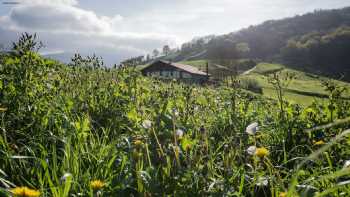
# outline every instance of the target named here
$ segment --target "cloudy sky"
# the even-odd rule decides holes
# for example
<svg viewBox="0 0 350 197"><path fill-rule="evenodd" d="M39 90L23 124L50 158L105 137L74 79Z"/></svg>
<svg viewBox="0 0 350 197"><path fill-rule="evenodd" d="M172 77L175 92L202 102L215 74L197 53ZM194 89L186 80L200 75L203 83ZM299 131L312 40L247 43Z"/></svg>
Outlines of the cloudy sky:
<svg viewBox="0 0 350 197"><path fill-rule="evenodd" d="M22 32L36 32L46 46L41 52L46 55L50 54L65 60L74 53L90 54L95 53L105 58L108 63L116 63L127 57L145 54L150 52L155 48L160 48L167 43L174 48L189 40L194 37L215 34L222 34L231 32L247 26L257 24L266 20L283 18L305 13L318 9L329 9L350 6L350 0L225 0L0 0L0 44L7 46L12 41ZM3 2L19 2L19 4L10 5Z"/></svg>

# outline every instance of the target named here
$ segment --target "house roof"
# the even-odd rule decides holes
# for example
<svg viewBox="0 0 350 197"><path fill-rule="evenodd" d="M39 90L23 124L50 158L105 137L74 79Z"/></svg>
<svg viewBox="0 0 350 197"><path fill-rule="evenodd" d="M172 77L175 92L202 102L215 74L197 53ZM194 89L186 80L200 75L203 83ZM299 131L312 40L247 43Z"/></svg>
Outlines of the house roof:
<svg viewBox="0 0 350 197"><path fill-rule="evenodd" d="M160 62L168 65L171 66L175 67L179 69L187 72L192 74L201 75L205 75L206 77L207 73L204 72L195 67L188 65L177 63L171 62L169 61L159 60L150 65L151 66L155 64L156 63ZM148 67L144 68L145 69Z"/></svg>

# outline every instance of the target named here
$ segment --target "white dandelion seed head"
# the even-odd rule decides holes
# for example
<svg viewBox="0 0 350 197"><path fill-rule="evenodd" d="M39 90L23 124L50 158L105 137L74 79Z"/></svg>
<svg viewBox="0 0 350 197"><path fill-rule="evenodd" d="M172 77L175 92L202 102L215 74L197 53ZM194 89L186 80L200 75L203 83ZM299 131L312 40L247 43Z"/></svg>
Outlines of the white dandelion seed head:
<svg viewBox="0 0 350 197"><path fill-rule="evenodd" d="M176 131L176 135L178 138L182 138L183 137L184 131L180 129L177 129Z"/></svg>
<svg viewBox="0 0 350 197"><path fill-rule="evenodd" d="M70 173L65 173L60 179L61 182L65 182L69 177L72 177L72 174Z"/></svg>
<svg viewBox="0 0 350 197"><path fill-rule="evenodd" d="M258 124L259 123L255 122L251 124L246 127L246 133L248 133L250 135L255 135L258 130L259 130Z"/></svg>
<svg viewBox="0 0 350 197"><path fill-rule="evenodd" d="M146 129L150 129L152 126L152 122L149 120L144 120L142 124L142 126Z"/></svg>
<svg viewBox="0 0 350 197"><path fill-rule="evenodd" d="M268 184L268 178L264 177L259 177L256 184L258 186L267 186Z"/></svg>
<svg viewBox="0 0 350 197"><path fill-rule="evenodd" d="M247 153L250 155L254 155L256 151L256 148L258 147L254 146L249 146L247 150Z"/></svg>
<svg viewBox="0 0 350 197"><path fill-rule="evenodd" d="M350 168L350 160L348 160L344 162L344 164L343 168Z"/></svg>

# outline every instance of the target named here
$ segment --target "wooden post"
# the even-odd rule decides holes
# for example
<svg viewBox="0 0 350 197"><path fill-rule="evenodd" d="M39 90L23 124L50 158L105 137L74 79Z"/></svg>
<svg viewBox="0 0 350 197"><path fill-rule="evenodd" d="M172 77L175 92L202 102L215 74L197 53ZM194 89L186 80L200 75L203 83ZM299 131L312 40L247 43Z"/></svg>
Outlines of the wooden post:
<svg viewBox="0 0 350 197"><path fill-rule="evenodd" d="M209 62L207 60L206 66L206 70L207 80L209 80Z"/></svg>

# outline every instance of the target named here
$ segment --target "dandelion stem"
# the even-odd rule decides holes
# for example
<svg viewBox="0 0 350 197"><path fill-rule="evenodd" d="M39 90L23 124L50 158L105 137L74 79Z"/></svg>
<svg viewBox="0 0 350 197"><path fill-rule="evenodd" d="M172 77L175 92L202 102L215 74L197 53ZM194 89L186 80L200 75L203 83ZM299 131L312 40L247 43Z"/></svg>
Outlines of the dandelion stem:
<svg viewBox="0 0 350 197"><path fill-rule="evenodd" d="M163 158L165 154L164 153L161 145L159 141L156 133L153 127L152 130L152 131L156 140L157 144L159 147L161 154L161 155Z"/></svg>
<svg viewBox="0 0 350 197"><path fill-rule="evenodd" d="M149 165L152 169L152 165L149 152L148 145L146 142L146 151L149 164Z"/></svg>

